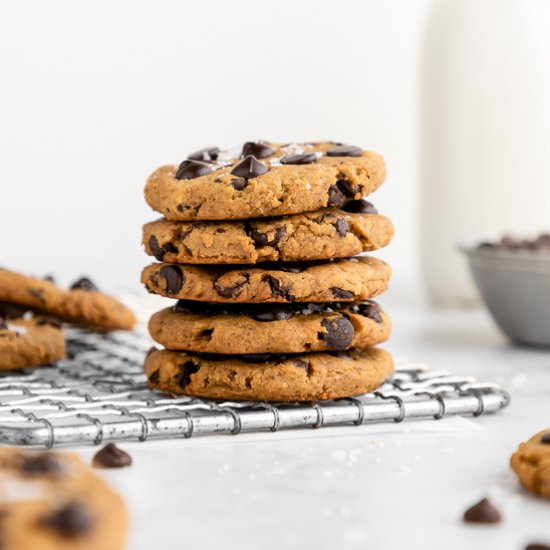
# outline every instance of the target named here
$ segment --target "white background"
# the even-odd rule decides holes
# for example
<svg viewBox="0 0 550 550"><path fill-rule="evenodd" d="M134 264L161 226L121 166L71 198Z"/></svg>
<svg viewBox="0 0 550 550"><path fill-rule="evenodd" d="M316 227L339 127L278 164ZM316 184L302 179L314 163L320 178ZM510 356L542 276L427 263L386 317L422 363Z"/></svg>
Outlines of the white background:
<svg viewBox="0 0 550 550"><path fill-rule="evenodd" d="M369 148L385 155L388 167L387 184L372 199L380 210L393 218L398 232L392 246L380 254L394 266L393 298L412 297L419 291L417 249L417 79L420 47L429 0L264 1L242 0L210 2L128 1L115 2L5 1L0 4L0 171L1 183L0 218L1 266L36 274L57 273L64 283L81 274L90 274L102 287L138 285L140 268L148 261L140 247L141 225L157 216L145 205L142 194L145 178L159 165L180 162L190 152L207 145L229 145L257 138L286 141L333 139Z"/></svg>

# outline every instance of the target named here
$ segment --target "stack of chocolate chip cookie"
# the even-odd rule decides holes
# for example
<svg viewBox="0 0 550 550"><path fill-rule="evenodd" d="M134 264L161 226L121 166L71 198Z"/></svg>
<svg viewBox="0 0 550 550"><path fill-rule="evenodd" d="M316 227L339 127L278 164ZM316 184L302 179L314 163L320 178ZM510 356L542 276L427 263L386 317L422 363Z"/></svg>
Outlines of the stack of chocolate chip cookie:
<svg viewBox="0 0 550 550"><path fill-rule="evenodd" d="M373 347L389 338L390 319L371 298L385 291L391 274L389 266L377 258L352 256L386 246L394 233L391 222L362 197L376 190L384 180L385 166L381 156L359 148L331 142L280 145L266 142L249 142L234 152L208 148L192 154L178 166L159 167L148 179L144 194L149 205L165 217L143 226L143 243L147 253L159 260L142 271L142 281L150 292L179 300L175 304L153 315L149 324L150 334L164 349L150 351L144 367L151 387L178 394L233 400L306 401L348 397L374 390L390 375L394 367L389 353Z"/></svg>

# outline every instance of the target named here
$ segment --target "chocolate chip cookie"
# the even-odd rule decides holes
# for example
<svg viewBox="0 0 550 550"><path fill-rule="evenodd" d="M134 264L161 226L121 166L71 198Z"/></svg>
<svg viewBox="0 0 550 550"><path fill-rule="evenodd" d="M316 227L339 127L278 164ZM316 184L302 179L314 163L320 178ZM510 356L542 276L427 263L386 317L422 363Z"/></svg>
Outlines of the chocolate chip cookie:
<svg viewBox="0 0 550 550"><path fill-rule="evenodd" d="M283 145L265 142L249 142L235 151L220 151L217 147L192 154L178 166L165 166L158 169L149 177L145 189L145 198L150 207L170 220L226 220L278 216L318 210L322 208L342 205L351 199L358 199L376 190L385 179L385 163L380 155L359 148L330 142Z"/></svg>
<svg viewBox="0 0 550 550"><path fill-rule="evenodd" d="M150 318L149 331L153 339L168 349L223 354L278 353L296 353L371 347L388 339L390 330L389 318L375 302L305 304L301 303L281 304L231 305L179 300L175 306L158 312Z"/></svg>
<svg viewBox="0 0 550 550"><path fill-rule="evenodd" d="M0 318L0 371L20 369L28 367L45 365L64 358L65 354L65 339L60 325L46 318L31 318L29 319L12 319L5 321Z"/></svg>
<svg viewBox="0 0 550 550"><path fill-rule="evenodd" d="M105 331L112 330L129 330L134 327L136 320L134 314L120 302L112 297L99 291L89 279L83 278L75 282L69 290L62 289L50 280L31 277L0 268L0 302L22 308L27 309L68 322L94 329Z"/></svg>
<svg viewBox="0 0 550 550"><path fill-rule="evenodd" d="M145 369L150 386L170 393L218 399L285 402L335 399L367 393L379 387L393 373L393 362L390 354L377 348L370 348L366 350L358 350L290 355L251 355L229 356L160 350L152 350L146 358Z"/></svg>
<svg viewBox="0 0 550 550"><path fill-rule="evenodd" d="M365 251L376 250L388 244L393 234L393 225L387 217L379 215L373 206L364 199L350 202L341 209L331 208L311 213L305 213L267 220L261 219L246 221L212 222L180 222L161 219L144 225L142 241L146 252L160 261L171 263L200 264L252 264L268 261L303 261L350 257Z"/></svg>
<svg viewBox="0 0 550 550"><path fill-rule="evenodd" d="M512 455L510 463L513 470L517 475L520 481L525 488L537 495L550 498L550 430L546 430L539 433L526 442L520 444L516 452Z"/></svg>
<svg viewBox="0 0 550 550"><path fill-rule="evenodd" d="M83 464L76 455L67 453L39 452L27 452L3 447L0 451L0 541L2 550L90 550L94 549L109 550L122 550L125 546L128 518L124 502L104 481Z"/></svg>
<svg viewBox="0 0 550 550"><path fill-rule="evenodd" d="M320 263L291 263L261 264L261 268L253 266L202 266L156 263L145 267L142 273L141 280L149 292L172 298L213 302L238 303L287 302L348 302L369 299L384 292L387 288L391 273L390 267L383 261L370 257L360 257L343 260L337 260Z"/></svg>

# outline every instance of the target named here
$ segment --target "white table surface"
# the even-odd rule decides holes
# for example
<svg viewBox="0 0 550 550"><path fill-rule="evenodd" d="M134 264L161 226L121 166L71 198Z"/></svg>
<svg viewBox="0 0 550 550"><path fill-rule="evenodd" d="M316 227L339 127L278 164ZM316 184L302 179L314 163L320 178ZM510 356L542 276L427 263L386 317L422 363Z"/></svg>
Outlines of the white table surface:
<svg viewBox="0 0 550 550"><path fill-rule="evenodd" d="M135 462L131 469L102 472L126 498L132 514L130 550L201 548L277 549L286 548L419 548L519 550L534 540L550 542L550 501L541 501L521 490L507 463L518 443L550 425L550 352L512 347L501 337L483 311L434 310L390 306L395 329L387 348L397 355L428 362L433 366L475 376L478 380L498 382L513 395L510 407L501 413L484 417L358 427L329 428L272 434L204 437L163 442L129 443L120 446L130 452ZM465 526L460 520L465 507L488 495L501 510L505 519L500 526ZM96 449L81 447L77 451L88 461Z"/></svg>

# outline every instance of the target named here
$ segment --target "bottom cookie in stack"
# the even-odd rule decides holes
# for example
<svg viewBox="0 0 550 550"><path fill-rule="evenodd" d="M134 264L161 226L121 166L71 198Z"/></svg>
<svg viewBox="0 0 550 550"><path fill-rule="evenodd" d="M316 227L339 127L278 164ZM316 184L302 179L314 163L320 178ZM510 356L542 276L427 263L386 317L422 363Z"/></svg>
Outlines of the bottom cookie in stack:
<svg viewBox="0 0 550 550"><path fill-rule="evenodd" d="M386 340L390 332L390 320L378 305L370 300L348 303L232 304L205 303L181 300L174 307L165 309L152 316L148 327L152 337L168 349L151 351L146 360L145 370L151 386L172 393L221 399L279 401L304 401L334 399L366 393L379 387L393 371L393 363L389 353L372 347Z"/></svg>

